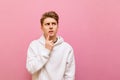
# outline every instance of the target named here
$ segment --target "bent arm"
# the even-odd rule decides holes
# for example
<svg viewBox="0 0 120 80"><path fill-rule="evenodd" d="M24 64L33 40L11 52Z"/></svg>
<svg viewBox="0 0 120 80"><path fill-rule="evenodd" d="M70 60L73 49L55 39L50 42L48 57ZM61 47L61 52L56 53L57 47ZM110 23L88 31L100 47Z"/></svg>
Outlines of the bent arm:
<svg viewBox="0 0 120 80"><path fill-rule="evenodd" d="M43 67L47 62L49 58L49 55L50 51L49 50L45 48L41 50L37 50L39 49L35 47L37 46L34 46L31 44L28 49L27 56L26 67L28 71L32 74L33 74L38 71L42 69Z"/></svg>

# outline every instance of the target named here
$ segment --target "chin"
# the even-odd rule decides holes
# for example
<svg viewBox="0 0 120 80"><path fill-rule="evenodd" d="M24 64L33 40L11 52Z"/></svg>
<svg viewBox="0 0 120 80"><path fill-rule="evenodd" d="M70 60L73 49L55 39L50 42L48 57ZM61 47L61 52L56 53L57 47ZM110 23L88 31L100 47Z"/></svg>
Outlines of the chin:
<svg viewBox="0 0 120 80"><path fill-rule="evenodd" d="M54 37L54 35L49 35L50 37Z"/></svg>
<svg viewBox="0 0 120 80"><path fill-rule="evenodd" d="M53 34L48 35L51 37L52 37L56 36Z"/></svg>

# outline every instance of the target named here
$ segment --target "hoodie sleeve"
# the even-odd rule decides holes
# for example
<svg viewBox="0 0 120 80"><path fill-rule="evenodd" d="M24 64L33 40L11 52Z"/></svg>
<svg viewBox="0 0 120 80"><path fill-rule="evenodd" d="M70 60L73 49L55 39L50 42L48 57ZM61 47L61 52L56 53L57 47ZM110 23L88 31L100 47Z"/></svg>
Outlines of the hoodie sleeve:
<svg viewBox="0 0 120 80"><path fill-rule="evenodd" d="M65 71L64 80L75 80L75 63L73 49L72 52L71 50L67 60L66 69Z"/></svg>
<svg viewBox="0 0 120 80"><path fill-rule="evenodd" d="M33 74L43 68L43 67L47 62L49 58L49 55L50 51L48 49L44 48L40 50L38 49L40 49L39 46L37 46L34 44L32 42L28 48L27 56L26 67L28 71L32 74Z"/></svg>

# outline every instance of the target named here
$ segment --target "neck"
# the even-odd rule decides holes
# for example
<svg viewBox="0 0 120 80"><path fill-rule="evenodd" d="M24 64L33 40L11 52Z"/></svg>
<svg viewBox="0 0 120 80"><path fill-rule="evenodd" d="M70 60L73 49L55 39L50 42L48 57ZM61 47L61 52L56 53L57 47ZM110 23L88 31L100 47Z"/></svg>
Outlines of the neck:
<svg viewBox="0 0 120 80"><path fill-rule="evenodd" d="M50 36L50 40L56 41L54 40L56 40L56 36Z"/></svg>
<svg viewBox="0 0 120 80"><path fill-rule="evenodd" d="M50 39L51 41L52 39L55 44L57 41L57 37L56 36Z"/></svg>

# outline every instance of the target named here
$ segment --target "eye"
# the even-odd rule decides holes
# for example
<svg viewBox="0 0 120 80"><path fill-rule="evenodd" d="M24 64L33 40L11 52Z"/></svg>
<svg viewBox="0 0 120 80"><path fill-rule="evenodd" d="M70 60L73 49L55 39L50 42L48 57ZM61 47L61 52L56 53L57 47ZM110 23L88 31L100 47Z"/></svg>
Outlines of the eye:
<svg viewBox="0 0 120 80"><path fill-rule="evenodd" d="M46 23L45 25L50 25L50 23Z"/></svg>
<svg viewBox="0 0 120 80"><path fill-rule="evenodd" d="M55 21L54 23L53 21L52 25L56 25Z"/></svg>

